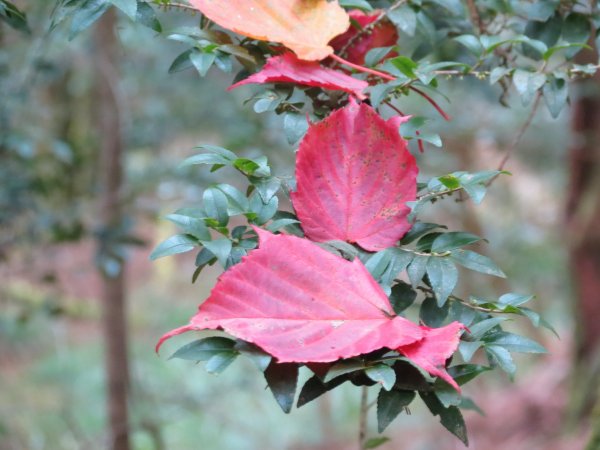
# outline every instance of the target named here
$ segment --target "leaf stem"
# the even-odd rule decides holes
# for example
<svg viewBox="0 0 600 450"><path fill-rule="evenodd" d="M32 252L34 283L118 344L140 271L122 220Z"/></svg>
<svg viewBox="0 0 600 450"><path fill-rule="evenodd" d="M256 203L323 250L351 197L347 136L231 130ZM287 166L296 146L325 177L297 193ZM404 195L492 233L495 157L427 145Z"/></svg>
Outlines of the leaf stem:
<svg viewBox="0 0 600 450"><path fill-rule="evenodd" d="M395 80L396 78L389 74L362 66L351 62L335 54L331 54L330 57L334 60L339 63L350 67L356 70L361 72L366 73L377 76L386 80L391 81Z"/></svg>
<svg viewBox="0 0 600 450"><path fill-rule="evenodd" d="M359 433L358 437L359 441L359 448L362 450L366 449L367 435L367 418L369 406L368 403L368 387L363 385L361 392L360 414L359 419Z"/></svg>
<svg viewBox="0 0 600 450"><path fill-rule="evenodd" d="M413 86L408 86L410 87L408 88L417 93L427 100L438 112L446 121L450 121L451 119L443 110L429 95Z"/></svg>

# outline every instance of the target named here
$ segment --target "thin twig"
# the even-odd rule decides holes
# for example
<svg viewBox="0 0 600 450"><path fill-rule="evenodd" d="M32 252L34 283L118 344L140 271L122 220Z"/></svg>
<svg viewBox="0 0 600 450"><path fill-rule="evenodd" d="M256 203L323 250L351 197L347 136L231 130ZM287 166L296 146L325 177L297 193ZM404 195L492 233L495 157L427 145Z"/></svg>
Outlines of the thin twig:
<svg viewBox="0 0 600 450"><path fill-rule="evenodd" d="M530 126L539 106L542 95L542 91L538 90L533 104L529 113L525 121L520 128L513 141L507 150L504 156L499 164L497 168L498 172L503 171L508 161L514 152L518 147L522 138L529 127ZM486 187L489 187L499 175L499 173L486 183Z"/></svg>
<svg viewBox="0 0 600 450"><path fill-rule="evenodd" d="M432 199L436 197L440 197L453 194L455 192L460 191L464 188L463 187L459 187L457 188L449 189L441 191L435 192L430 192L421 196L417 196L417 201L428 200Z"/></svg>
<svg viewBox="0 0 600 450"><path fill-rule="evenodd" d="M379 23L385 19L388 13L401 6L402 4L407 3L408 0L399 0L391 6L386 10L382 11L376 19L361 29L353 36L349 40L341 49L339 52L340 55L345 55L346 51L359 39L366 34L373 30Z"/></svg>
<svg viewBox="0 0 600 450"><path fill-rule="evenodd" d="M166 3L168 4L163 4L159 6L166 8L164 9L171 7L178 8L191 11L198 13L201 12L196 8L192 6L184 4L178 3Z"/></svg>
<svg viewBox="0 0 600 450"><path fill-rule="evenodd" d="M486 32L485 26L482 20L474 0L467 0L466 2L469 13L472 21L476 27L477 35L485 34Z"/></svg>
<svg viewBox="0 0 600 450"><path fill-rule="evenodd" d="M362 450L366 449L365 445L367 440L367 427L368 403L368 387L363 385L361 392L360 414L359 421L359 448Z"/></svg>

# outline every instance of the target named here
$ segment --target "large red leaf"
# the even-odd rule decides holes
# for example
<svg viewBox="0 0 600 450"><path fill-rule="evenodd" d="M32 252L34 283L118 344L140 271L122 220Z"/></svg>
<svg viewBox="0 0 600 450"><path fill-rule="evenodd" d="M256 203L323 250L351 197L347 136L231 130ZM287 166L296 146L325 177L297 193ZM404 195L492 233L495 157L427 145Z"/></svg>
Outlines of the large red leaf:
<svg viewBox="0 0 600 450"><path fill-rule="evenodd" d="M282 362L324 363L360 355L383 348L396 349L432 375L441 377L459 389L444 367L445 360L457 349L459 333L465 327L457 322L438 329L419 326L395 314L385 294L358 258L351 262L327 252L309 241L292 236L276 235L257 229L261 245L238 264L222 275L208 298L188 325L174 330L163 336L157 345L157 350L166 339L190 330L221 329L236 337L255 344Z"/></svg>
<svg viewBox="0 0 600 450"><path fill-rule="evenodd" d="M388 21L384 20L378 24L369 32L364 34L357 38L358 29L352 26L343 34L337 37L330 42L335 51L339 51L345 49L345 56L348 61L359 65L363 65L365 56L371 48L395 46L398 39L396 27ZM380 15L381 11L374 11L368 14L358 10L354 10L349 13L351 19L355 21L363 28L375 21ZM387 55L388 58L398 54L396 53L391 53Z"/></svg>
<svg viewBox="0 0 600 450"><path fill-rule="evenodd" d="M207 300L201 306L189 325L175 330L164 336L159 344L167 338L189 330L222 329L236 337L255 344L282 362L328 362L359 355L385 347L392 349L414 343L422 338L423 334L421 327L395 314L386 296L358 258L351 262L324 250L307 240L292 236L276 235L258 229L261 245L241 262L223 274Z"/></svg>
<svg viewBox="0 0 600 450"><path fill-rule="evenodd" d="M404 119L399 117L385 121L369 106L363 103L358 105L351 99L349 105L332 113L328 118L310 127L299 147L296 170L297 191L292 193L292 201L306 235L314 241L342 240L357 244L367 250L377 251L394 245L411 228L406 216L410 211L405 203L416 199L416 182L417 168L414 157L408 151L406 142L399 136L398 125Z"/></svg>
<svg viewBox="0 0 600 450"><path fill-rule="evenodd" d="M339 5L337 1L319 0L189 0L189 3L219 25L240 34L256 39L281 43L295 52L303 60L321 60L333 53L333 48L327 44L331 39L347 30L350 23L348 15Z"/></svg>
<svg viewBox="0 0 600 450"><path fill-rule="evenodd" d="M286 54L269 58L262 70L239 82L231 86L229 90L233 89L240 86L253 83L265 83L288 82L311 86L315 86L331 90L341 90L352 94L361 99L367 98L363 92L368 85L367 81L360 80L338 71L321 66L318 62L300 60L290 52Z"/></svg>

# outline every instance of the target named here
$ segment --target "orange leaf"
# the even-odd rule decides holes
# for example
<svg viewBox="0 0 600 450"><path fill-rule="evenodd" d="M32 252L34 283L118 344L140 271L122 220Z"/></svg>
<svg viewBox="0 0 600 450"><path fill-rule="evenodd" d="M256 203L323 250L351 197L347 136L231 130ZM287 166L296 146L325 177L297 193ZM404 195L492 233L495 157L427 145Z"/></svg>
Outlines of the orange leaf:
<svg viewBox="0 0 600 450"><path fill-rule="evenodd" d="M236 33L256 39L281 43L295 52L301 60L321 60L333 53L333 48L327 44L334 37L345 32L348 28L350 23L348 14L340 7L337 1L317 0L189 0L190 4L219 25Z"/></svg>

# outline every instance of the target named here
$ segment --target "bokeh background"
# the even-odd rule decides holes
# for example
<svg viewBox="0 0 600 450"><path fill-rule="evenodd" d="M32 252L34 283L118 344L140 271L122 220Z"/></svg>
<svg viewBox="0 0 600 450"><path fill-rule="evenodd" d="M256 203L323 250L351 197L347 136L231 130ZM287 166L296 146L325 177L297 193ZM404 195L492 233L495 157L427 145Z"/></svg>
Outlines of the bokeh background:
<svg viewBox="0 0 600 450"><path fill-rule="evenodd" d="M208 375L201 366L165 357L194 336L182 336L169 342L159 358L152 347L163 332L185 323L212 286L219 271L211 268L192 286L193 258L182 256L149 262L151 247L174 231L161 217L182 206L194 206L213 178L203 169L178 169L178 164L201 143L217 144L245 155L267 154L278 174L292 174L294 150L283 137L281 118L271 113L257 115L243 101L251 95L252 87L226 92L233 76L214 70L203 80L193 69L168 74L169 65L183 47L121 17L117 18L117 57L113 65L98 64L101 34L90 29L69 42L65 29L47 33L50 1L28 5L32 34L25 35L0 24L0 450L41 449L99 449L107 447L107 406L102 315L103 281L98 268L125 273L130 373L130 432L134 449L348 449L356 447L359 391L347 386L286 416L280 410L255 368L241 359L219 377ZM526 333L548 347L548 355L516 357L520 367L513 383L504 374L486 375L465 389L486 415L465 411L473 449L583 449L593 430L598 371L597 344L600 271L599 228L600 152L598 82L593 80L571 86L571 105L555 120L541 107L506 167L513 175L498 178L481 206L449 199L429 206L424 217L489 238L485 251L507 272L508 281L461 273L460 291L484 296L513 292L536 294L535 306L555 327L560 337L532 327ZM448 80L442 90L451 100L443 106L454 120L430 124L444 139L443 149L429 146L423 154L416 152L423 180L457 170L475 171L496 168L530 112L513 94L507 108L498 103L499 93L483 79ZM98 87L99 72L106 72L122 139L124 179L118 193L125 206L116 236L108 233L102 205L101 141L109 139L102 127L103 92ZM463 447L417 401L384 434L393 440L381 448L416 450L458 449ZM433 109L419 98L409 98L401 105L404 112L435 117ZM173 10L161 18L167 28L191 19ZM107 255L101 251L108 242L119 242L118 255ZM374 416L370 417L370 431L375 434Z"/></svg>

